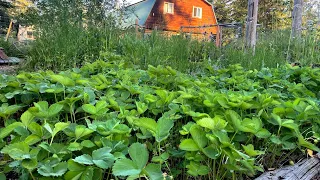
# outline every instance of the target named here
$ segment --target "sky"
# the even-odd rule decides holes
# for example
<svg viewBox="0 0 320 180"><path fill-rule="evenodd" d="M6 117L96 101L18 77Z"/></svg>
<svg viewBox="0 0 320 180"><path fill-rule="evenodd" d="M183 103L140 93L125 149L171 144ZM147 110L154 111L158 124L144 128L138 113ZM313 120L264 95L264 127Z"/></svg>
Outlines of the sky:
<svg viewBox="0 0 320 180"><path fill-rule="evenodd" d="M130 4L135 3L140 1L142 0L128 0L126 1Z"/></svg>

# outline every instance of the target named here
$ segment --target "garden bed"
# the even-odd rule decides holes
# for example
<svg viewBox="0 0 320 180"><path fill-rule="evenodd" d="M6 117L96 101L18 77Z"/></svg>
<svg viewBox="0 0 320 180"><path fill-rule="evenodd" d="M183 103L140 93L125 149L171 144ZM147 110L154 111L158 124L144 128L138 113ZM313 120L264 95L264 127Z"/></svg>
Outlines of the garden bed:
<svg viewBox="0 0 320 180"><path fill-rule="evenodd" d="M15 175L37 179L43 177L58 179L95 179L126 178L133 179L146 178L158 180L165 178L186 179L251 179L271 168L279 168L281 163L292 161L298 164L296 157L307 151L319 152L318 144L320 129L318 118L320 114L319 102L320 80L320 70L316 69L285 66L275 69L267 69L247 71L237 64L224 69L216 70L208 68L207 72L191 76L177 71L169 67L157 67L149 66L148 70L135 69L126 62L119 61L115 63L98 61L76 69L55 73L51 71L42 71L31 73L25 72L14 76L0 75L1 86L0 91L1 111L0 149L3 157L0 168L0 174Z"/></svg>

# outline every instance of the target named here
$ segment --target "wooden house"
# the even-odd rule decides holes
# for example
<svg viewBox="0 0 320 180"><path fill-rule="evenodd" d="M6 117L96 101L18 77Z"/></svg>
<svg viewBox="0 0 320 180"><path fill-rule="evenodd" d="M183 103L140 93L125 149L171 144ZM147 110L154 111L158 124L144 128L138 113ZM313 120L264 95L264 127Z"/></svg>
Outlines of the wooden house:
<svg viewBox="0 0 320 180"><path fill-rule="evenodd" d="M35 40L34 32L34 28L31 26L25 26L19 25L19 28L17 37L18 41L26 41Z"/></svg>
<svg viewBox="0 0 320 180"><path fill-rule="evenodd" d="M128 26L136 23L137 25L145 27L148 30L152 30L154 29L161 30L170 34L174 34L183 32L192 34L196 34L208 37L212 36L216 36L219 32L219 28L215 14L212 4L205 0L143 0L139 2L131 5L126 8L126 10L128 17L124 18L124 25Z"/></svg>

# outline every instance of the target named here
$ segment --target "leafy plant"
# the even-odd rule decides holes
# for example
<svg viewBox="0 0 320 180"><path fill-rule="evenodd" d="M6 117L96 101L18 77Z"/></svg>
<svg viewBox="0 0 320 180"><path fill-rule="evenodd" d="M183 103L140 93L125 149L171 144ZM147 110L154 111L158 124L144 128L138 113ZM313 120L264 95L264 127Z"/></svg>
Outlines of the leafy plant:
<svg viewBox="0 0 320 180"><path fill-rule="evenodd" d="M320 138L320 127L318 118L320 113L319 100L320 70L307 67L300 68L285 66L274 69L267 69L248 71L238 65L233 65L227 68L214 71L209 71L197 77L185 74L168 67L157 67L149 66L149 70L136 69L123 63L98 61L79 68L55 74L51 71L19 74L15 76L0 75L1 86L0 91L2 127L0 131L1 166L0 173L6 175L15 173L19 176L36 179L46 178L65 179L108 179L113 178L144 179L182 179L193 178L222 179L254 177L266 168L274 168L279 164L285 164L290 160L294 161L304 156L304 151L320 151L317 142Z"/></svg>
<svg viewBox="0 0 320 180"><path fill-rule="evenodd" d="M159 167L155 164L151 163L147 165L149 154L146 148L143 144L137 143L133 143L129 148L129 154L131 158L131 160L126 158L122 159L116 161L115 165L113 167L113 174L117 176L130 176L131 178L135 178L140 177L141 173L148 176L152 179L162 179L162 173Z"/></svg>

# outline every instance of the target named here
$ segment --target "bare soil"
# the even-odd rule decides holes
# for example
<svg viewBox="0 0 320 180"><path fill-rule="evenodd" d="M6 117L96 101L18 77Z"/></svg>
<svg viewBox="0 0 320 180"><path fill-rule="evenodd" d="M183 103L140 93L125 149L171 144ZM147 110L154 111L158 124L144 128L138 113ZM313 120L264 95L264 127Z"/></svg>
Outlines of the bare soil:
<svg viewBox="0 0 320 180"><path fill-rule="evenodd" d="M16 72L16 68L19 66L16 65L0 65L0 74L14 74Z"/></svg>

